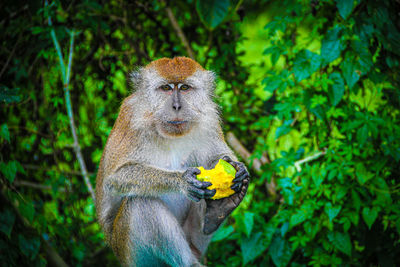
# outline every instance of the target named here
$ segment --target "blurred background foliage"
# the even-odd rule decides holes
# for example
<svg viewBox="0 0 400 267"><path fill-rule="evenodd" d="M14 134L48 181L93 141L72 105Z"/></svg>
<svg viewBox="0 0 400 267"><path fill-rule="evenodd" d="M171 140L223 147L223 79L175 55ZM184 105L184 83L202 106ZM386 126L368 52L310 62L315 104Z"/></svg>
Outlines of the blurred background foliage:
<svg viewBox="0 0 400 267"><path fill-rule="evenodd" d="M219 80L215 98L221 107L225 132L239 140L244 147L239 151L252 173L252 183L245 200L214 236L207 254L207 265L212 266L286 266L327 265L400 266L400 93L399 89L400 57L400 2L385 0L312 0L292 1L288 0L156 1L50 1L47 7L43 1L13 1L0 2L0 27L1 37L0 60L0 181L1 185L0 230L0 261L3 266L64 266L109 266L119 264L106 244L95 217L94 203L85 184L74 149L63 87L63 77L51 32L55 33L66 65L72 35L75 30L69 88L79 143L93 186L102 151L122 101L132 90L127 77L130 71L157 58L192 54L199 63L218 74ZM171 14L189 43L188 47L171 22ZM48 23L48 17L52 18L52 27Z"/></svg>

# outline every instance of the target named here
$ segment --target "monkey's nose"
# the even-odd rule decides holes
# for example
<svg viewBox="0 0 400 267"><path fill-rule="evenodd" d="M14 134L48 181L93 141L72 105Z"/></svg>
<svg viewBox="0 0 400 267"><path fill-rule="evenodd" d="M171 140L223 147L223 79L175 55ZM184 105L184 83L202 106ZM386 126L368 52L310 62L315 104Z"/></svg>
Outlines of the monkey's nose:
<svg viewBox="0 0 400 267"><path fill-rule="evenodd" d="M175 102L174 104L173 102L173 108L177 111L179 111L181 108L181 104L179 102Z"/></svg>

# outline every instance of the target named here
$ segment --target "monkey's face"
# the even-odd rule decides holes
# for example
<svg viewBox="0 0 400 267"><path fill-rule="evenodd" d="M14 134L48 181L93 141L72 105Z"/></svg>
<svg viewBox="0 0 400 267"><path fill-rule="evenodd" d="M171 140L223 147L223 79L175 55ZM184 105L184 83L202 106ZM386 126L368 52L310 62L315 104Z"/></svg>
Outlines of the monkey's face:
<svg viewBox="0 0 400 267"><path fill-rule="evenodd" d="M144 101L148 103L148 114L151 114L152 124L158 134L164 137L169 138L177 137L186 135L195 130L200 128L206 128L207 120L209 124L217 115L216 107L212 100L212 96L214 88L214 75L212 72L205 70L196 62L187 58L178 57L173 59L160 59L151 63L145 68L138 73L140 77L132 77L141 79L136 85L140 94L145 97Z"/></svg>
<svg viewBox="0 0 400 267"><path fill-rule="evenodd" d="M185 82L180 83L178 82L160 85L160 87L156 89L157 93L162 100L158 109L155 113L155 122L158 133L166 137L182 136L190 132L198 123L199 118L201 115L201 110L199 106L196 102L196 96L199 96L201 88L194 88L194 86Z"/></svg>

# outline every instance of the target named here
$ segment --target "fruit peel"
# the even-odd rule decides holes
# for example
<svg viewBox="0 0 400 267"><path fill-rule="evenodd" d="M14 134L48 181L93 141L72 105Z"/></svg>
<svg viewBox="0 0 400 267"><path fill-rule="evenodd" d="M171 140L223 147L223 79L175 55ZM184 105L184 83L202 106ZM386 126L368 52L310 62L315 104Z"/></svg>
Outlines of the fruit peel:
<svg viewBox="0 0 400 267"><path fill-rule="evenodd" d="M227 197L235 193L236 192L230 188L233 184L233 180L235 177L236 171L234 167L230 164L224 160L220 159L216 165L213 169L209 170L204 169L204 167L197 167L202 172L197 175L197 179L204 182L209 182L213 184L206 188L210 190L216 189L216 194L210 199L219 199Z"/></svg>

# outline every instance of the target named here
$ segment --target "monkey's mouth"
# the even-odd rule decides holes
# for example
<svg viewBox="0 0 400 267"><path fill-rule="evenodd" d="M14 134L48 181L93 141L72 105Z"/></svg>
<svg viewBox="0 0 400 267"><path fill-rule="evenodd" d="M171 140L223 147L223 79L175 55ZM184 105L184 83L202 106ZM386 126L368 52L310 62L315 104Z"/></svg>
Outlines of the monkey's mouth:
<svg viewBox="0 0 400 267"><path fill-rule="evenodd" d="M168 124L171 124L177 126L182 125L188 122L189 121L181 120L173 120L171 121L167 121Z"/></svg>

